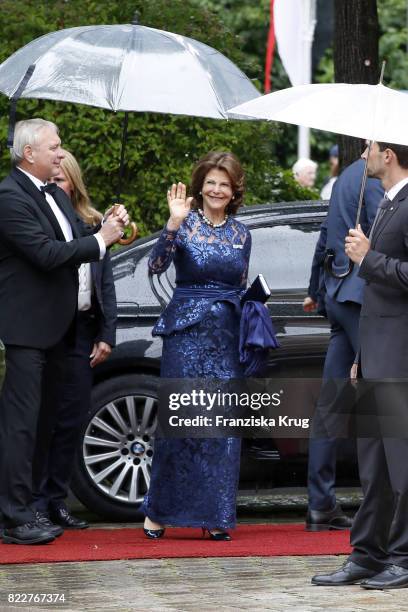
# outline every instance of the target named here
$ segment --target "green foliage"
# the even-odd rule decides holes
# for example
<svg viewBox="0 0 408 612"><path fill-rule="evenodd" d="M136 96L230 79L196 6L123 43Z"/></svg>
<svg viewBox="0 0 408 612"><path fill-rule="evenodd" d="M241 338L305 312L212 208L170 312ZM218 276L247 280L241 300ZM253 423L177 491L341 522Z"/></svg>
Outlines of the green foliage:
<svg viewBox="0 0 408 612"><path fill-rule="evenodd" d="M161 227L167 217L166 192L169 184L178 179L188 183L194 161L210 150L230 150L237 154L246 169L248 194L245 202L250 204L287 199L301 199L303 191L297 187L289 173L284 173L274 162L275 142L280 133L275 125L262 122L220 121L145 113L129 114L128 142L126 152L126 168L122 199L139 225L142 235ZM216 3L197 0L122 0L114 2L102 2L90 0L2 0L0 24L3 37L0 52L0 61L35 38L58 29L93 24L130 23L137 9L141 24L186 35L206 43L225 54L252 77L260 77L258 49L264 39L266 24L263 13L269 2L263 0L248 8L245 2L238 0L239 10L228 11L225 0ZM102 210L109 206L117 189L123 114L80 105L34 100L20 100L18 104L18 118L38 116L55 121L59 126L63 145L74 153L81 164L93 202ZM8 121L8 101L3 95L0 100L0 165L2 177L9 171L9 155L5 145ZM250 34L242 40L234 32L246 23Z"/></svg>
<svg viewBox="0 0 408 612"><path fill-rule="evenodd" d="M387 60L384 81L386 85L398 89L404 89L408 90L408 11L406 0L377 0L379 18L381 30L380 43L380 61Z"/></svg>

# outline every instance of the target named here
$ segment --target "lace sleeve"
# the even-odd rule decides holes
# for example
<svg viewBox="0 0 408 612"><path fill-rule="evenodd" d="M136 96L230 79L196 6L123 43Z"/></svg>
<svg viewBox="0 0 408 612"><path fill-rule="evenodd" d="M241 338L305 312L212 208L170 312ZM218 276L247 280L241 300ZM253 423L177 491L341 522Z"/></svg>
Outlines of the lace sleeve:
<svg viewBox="0 0 408 612"><path fill-rule="evenodd" d="M241 287L246 288L247 284L248 276L249 261L251 252L252 238L249 230L246 230L246 236L243 249L243 254L245 266L241 279Z"/></svg>
<svg viewBox="0 0 408 612"><path fill-rule="evenodd" d="M148 262L148 269L151 274L159 274L163 272L168 268L172 261L176 247L176 241L177 231L170 231L165 226L158 240L152 250Z"/></svg>

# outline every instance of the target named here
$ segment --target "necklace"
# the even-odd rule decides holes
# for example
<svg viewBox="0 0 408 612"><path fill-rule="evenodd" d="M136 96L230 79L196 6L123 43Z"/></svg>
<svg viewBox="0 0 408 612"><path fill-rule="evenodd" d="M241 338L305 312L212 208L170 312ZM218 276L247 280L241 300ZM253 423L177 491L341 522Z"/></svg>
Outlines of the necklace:
<svg viewBox="0 0 408 612"><path fill-rule="evenodd" d="M224 226L226 223L228 219L228 214L225 214L224 219L223 221L217 224L212 222L204 213L204 212L201 208L197 208L198 212L206 224L214 228L218 228Z"/></svg>

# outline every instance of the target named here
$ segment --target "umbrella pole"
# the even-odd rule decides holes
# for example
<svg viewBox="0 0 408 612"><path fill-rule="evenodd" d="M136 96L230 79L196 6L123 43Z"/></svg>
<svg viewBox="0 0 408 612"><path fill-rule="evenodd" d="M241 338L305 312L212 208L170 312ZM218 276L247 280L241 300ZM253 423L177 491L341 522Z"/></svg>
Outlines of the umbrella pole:
<svg viewBox="0 0 408 612"><path fill-rule="evenodd" d="M356 219L355 229L357 229L360 221L362 207L367 178L368 166L368 161L373 142L373 140L368 140L368 147L367 156L365 160L365 165L362 180L360 192L359 202ZM379 82L379 84L383 84L383 79L386 65L386 61L383 61L382 64Z"/></svg>
<svg viewBox="0 0 408 612"><path fill-rule="evenodd" d="M373 141L369 140L368 147L367 156L365 160L365 164L362 179L360 191L358 209L356 218L355 229L358 229L364 197L364 194L367 180L368 166L368 161ZM324 262L324 268L329 274L335 278L340 279L347 277L353 270L354 264L350 259L349 261L349 266L348 270L343 273L338 274L334 272L332 268L334 262L335 252L331 249L327 249L326 256Z"/></svg>
<svg viewBox="0 0 408 612"><path fill-rule="evenodd" d="M124 116L122 136L121 149L120 161L119 176L118 187L116 196L117 202L120 202L123 181L124 175L124 169L125 151L127 139L128 125L128 112L125 112L125 116Z"/></svg>
<svg viewBox="0 0 408 612"><path fill-rule="evenodd" d="M364 194L367 180L368 166L368 161L371 149L373 142L374 141L370 140L368 146L367 156L365 160L365 164L362 179L360 191L359 201L356 218L355 229L357 229L360 222L360 217L364 198Z"/></svg>
<svg viewBox="0 0 408 612"><path fill-rule="evenodd" d="M119 172L119 178L117 191L116 198L116 202L115 206L119 205L121 196L124 173L125 149L126 148L128 125L128 112L125 112L123 127L121 147L120 165ZM138 234L138 228L134 222L130 222L131 234L127 237L122 237L118 242L122 245L129 245L137 238Z"/></svg>
<svg viewBox="0 0 408 612"><path fill-rule="evenodd" d="M10 107L9 122L7 142L7 147L11 149L13 147L14 135L16 112L17 101L21 96L31 77L35 69L35 64L31 64L28 68L24 76L18 86L15 92L11 98Z"/></svg>

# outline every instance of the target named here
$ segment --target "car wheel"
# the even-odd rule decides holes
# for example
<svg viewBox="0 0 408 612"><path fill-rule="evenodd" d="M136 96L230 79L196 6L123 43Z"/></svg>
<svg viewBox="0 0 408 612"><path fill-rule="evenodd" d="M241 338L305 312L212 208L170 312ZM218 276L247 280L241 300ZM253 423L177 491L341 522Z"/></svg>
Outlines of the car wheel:
<svg viewBox="0 0 408 612"><path fill-rule="evenodd" d="M154 433L157 423L157 405L158 377L128 374L109 379L95 386L92 395L92 407L82 429L71 488L75 495L88 509L106 519L116 521L134 521L141 519L140 506L149 487L152 458L154 451Z"/></svg>

